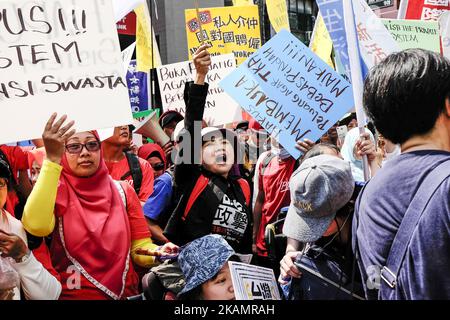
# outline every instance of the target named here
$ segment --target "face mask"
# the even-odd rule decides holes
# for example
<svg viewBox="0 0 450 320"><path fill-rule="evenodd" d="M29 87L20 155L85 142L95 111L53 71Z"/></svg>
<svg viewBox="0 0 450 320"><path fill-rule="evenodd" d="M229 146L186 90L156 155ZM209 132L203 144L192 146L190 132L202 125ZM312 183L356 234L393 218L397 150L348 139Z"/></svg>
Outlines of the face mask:
<svg viewBox="0 0 450 320"><path fill-rule="evenodd" d="M274 155L279 157L283 160L285 160L289 158L290 157L290 153L284 148L278 144L272 144L271 153L275 154Z"/></svg>

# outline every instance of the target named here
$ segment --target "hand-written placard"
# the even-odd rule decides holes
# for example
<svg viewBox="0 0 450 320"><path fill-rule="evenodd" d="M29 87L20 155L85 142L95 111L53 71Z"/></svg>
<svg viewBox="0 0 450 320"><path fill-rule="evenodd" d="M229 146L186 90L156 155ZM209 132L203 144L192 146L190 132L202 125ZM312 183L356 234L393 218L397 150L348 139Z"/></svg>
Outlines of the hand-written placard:
<svg viewBox="0 0 450 320"><path fill-rule="evenodd" d="M204 118L210 126L214 126L231 123L242 119L241 109L233 99L218 86L219 82L234 70L236 69L235 59L233 54L216 56L211 57L211 65L210 70L207 75L206 82L210 85L205 108ZM184 93L185 83L189 81L193 81L196 72L193 63L189 61L182 62L163 66L157 68L157 72L163 108L165 110L175 110L184 115L185 111Z"/></svg>
<svg viewBox="0 0 450 320"><path fill-rule="evenodd" d="M200 20L202 21L203 39L212 46L208 51L213 55L234 53L237 61L237 66L241 63L254 52L261 47L260 28L258 5L248 6L226 7L200 9ZM190 60L201 43L200 30L195 9L189 9L185 11L187 38L188 42L189 58Z"/></svg>
<svg viewBox="0 0 450 320"><path fill-rule="evenodd" d="M37 0L33 1L16 0L0 2L0 112L5 120L0 138L0 143L36 138L41 135L46 122L52 113L67 114L69 118L75 120L75 129L82 131L122 125L132 122L126 84L123 78L123 65L121 59L120 48L110 0L78 1Z"/></svg>
<svg viewBox="0 0 450 320"><path fill-rule="evenodd" d="M399 45L402 50L413 48L420 48L429 50L440 53L440 48L439 27L437 21L404 20L381 19L385 26Z"/></svg>
<svg viewBox="0 0 450 320"><path fill-rule="evenodd" d="M311 51L289 32L282 30L246 61L240 67L221 82L220 86L231 96L271 134L280 143L285 147L294 158L298 158L301 154L295 147L296 141L307 138L313 141L317 140L350 109L354 106L351 85Z"/></svg>
<svg viewBox="0 0 450 320"><path fill-rule="evenodd" d="M280 294L278 288L274 275L274 273L272 269L236 262L228 261L236 300L281 300Z"/></svg>

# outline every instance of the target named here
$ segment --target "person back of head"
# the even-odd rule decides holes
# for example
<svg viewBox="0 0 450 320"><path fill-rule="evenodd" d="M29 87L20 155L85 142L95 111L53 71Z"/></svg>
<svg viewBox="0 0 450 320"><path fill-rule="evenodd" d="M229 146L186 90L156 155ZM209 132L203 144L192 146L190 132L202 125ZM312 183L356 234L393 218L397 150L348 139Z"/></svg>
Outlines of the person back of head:
<svg viewBox="0 0 450 320"><path fill-rule="evenodd" d="M450 61L436 53L421 49L408 49L391 55L372 69L364 84L364 91L363 102L365 110L381 134L394 143L402 144L414 136L422 136L431 132L440 116L444 113L449 117L450 101Z"/></svg>

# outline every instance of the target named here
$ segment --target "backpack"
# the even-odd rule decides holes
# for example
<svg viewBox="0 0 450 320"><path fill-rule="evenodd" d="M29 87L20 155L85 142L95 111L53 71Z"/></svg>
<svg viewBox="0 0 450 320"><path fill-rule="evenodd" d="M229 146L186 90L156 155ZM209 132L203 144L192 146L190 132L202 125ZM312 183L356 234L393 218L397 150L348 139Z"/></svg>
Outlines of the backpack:
<svg viewBox="0 0 450 320"><path fill-rule="evenodd" d="M130 170L121 177L120 180L124 180L131 175L131 176L133 180L133 185L134 189L136 192L136 194L139 194L141 188L142 182L143 177L142 172L140 165L138 156L137 156L133 153L129 152L125 152L125 153Z"/></svg>
<svg viewBox="0 0 450 320"><path fill-rule="evenodd" d="M215 191L216 195L223 195L223 191L215 189L219 189L213 184L209 178L203 175L200 175L196 182L192 191L188 199L184 212L182 216L182 220L185 221L190 210L197 199L207 186L210 185ZM248 207L250 205L250 201L251 197L250 187L247 181L242 178L238 178L237 181L244 195L245 201Z"/></svg>

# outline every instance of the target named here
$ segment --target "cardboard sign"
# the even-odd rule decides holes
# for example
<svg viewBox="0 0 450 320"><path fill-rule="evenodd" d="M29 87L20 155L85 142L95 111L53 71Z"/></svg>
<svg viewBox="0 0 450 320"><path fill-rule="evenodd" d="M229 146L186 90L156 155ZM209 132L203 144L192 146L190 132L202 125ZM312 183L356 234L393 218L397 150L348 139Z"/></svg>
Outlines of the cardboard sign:
<svg viewBox="0 0 450 320"><path fill-rule="evenodd" d="M217 55L230 53L234 53L238 66L253 53L261 47L260 28L258 6L255 5L251 6L241 6L200 9L200 18L202 22L203 36L204 40L212 46L208 51L213 55ZM192 57L201 43L200 29L195 9L189 9L185 11L187 39L188 43L189 59L192 60Z"/></svg>
<svg viewBox="0 0 450 320"><path fill-rule="evenodd" d="M233 54L214 56L211 58L212 62L206 81L210 85L205 108L204 118L210 126L215 126L242 120L241 109L237 103L232 99L218 86L220 81L237 68ZM171 110L175 110L184 115L185 113L184 90L186 82L193 81L196 73L193 63L189 61L182 62L163 66L157 68L157 73L161 94L162 103L164 111Z"/></svg>
<svg viewBox="0 0 450 320"><path fill-rule="evenodd" d="M352 91L350 83L332 69L292 34L283 30L255 53L242 65L221 82L220 86L231 96L275 138L296 159L302 154L295 147L297 141L307 138L313 141L317 140L350 109L354 106Z"/></svg>
<svg viewBox="0 0 450 320"><path fill-rule="evenodd" d="M256 266L238 262L228 261L233 284L236 300L281 300L281 299L274 273L272 269Z"/></svg>
<svg viewBox="0 0 450 320"><path fill-rule="evenodd" d="M149 107L148 90L148 74L144 72L137 71L136 66L136 60L132 60L129 65L127 74L126 78L128 87L128 91L131 107L132 112L135 116L135 118L137 113L140 118L143 112L149 111L150 105Z"/></svg>
<svg viewBox="0 0 450 320"><path fill-rule="evenodd" d="M382 19L382 21L385 26L392 35L394 39L399 45L402 50L413 48L420 48L429 50L440 53L439 25L437 21L404 20Z"/></svg>
<svg viewBox="0 0 450 320"><path fill-rule="evenodd" d="M26 140L40 137L47 121L54 111L60 115L67 114L69 119L74 120L76 130L81 131L124 125L132 122L126 83L123 77L123 66L111 1L74 1L70 3L53 0L37 0L32 2L25 0L0 1L0 11L2 15L0 23L0 113L4 121L0 138L0 143Z"/></svg>

